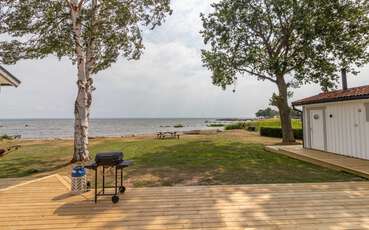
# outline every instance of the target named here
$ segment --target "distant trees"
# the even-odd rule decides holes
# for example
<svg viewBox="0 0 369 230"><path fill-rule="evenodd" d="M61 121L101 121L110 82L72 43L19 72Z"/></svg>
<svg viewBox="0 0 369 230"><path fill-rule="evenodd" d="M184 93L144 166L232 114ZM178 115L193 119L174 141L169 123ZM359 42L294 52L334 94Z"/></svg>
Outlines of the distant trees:
<svg viewBox="0 0 369 230"><path fill-rule="evenodd" d="M261 118L272 118L279 115L279 112L275 110L271 109L273 108L268 107L268 108L259 110L255 113L256 117ZM297 119L301 118L301 113L290 108L290 117L293 119Z"/></svg>
<svg viewBox="0 0 369 230"><path fill-rule="evenodd" d="M332 0L328 1L322 0L223 0L218 3L212 4L214 11L208 15L201 15L204 28L201 32L208 49L202 51L202 58L206 67L212 71L213 84L226 88L227 86L235 83L240 76L249 75L263 81L267 80L275 84L279 92L273 95L273 101L279 110L283 134L283 142L294 142L288 98L291 94L291 89L307 83L320 83L323 89L334 88L341 70L355 73L354 68L368 62L368 56L367 50L369 38L368 0Z"/></svg>
<svg viewBox="0 0 369 230"><path fill-rule="evenodd" d="M73 162L89 160L88 141L88 133L91 103L92 105L93 75L102 70L109 68L117 59L121 55L129 59L139 59L144 48L141 30L145 27L152 29L161 25L166 16L171 13L170 0L140 1L112 0L1 0L0 5L0 33L12 37L9 41L0 41L0 54L1 62L8 64L13 64L22 59L41 59L53 54L60 58L65 56L70 58L77 68L77 84L78 92L74 107L75 122L74 127L74 151ZM59 87L52 82L48 82L48 87Z"/></svg>
<svg viewBox="0 0 369 230"><path fill-rule="evenodd" d="M274 110L269 107L265 109L261 109L259 110L255 113L256 117L271 118L279 114L278 111Z"/></svg>

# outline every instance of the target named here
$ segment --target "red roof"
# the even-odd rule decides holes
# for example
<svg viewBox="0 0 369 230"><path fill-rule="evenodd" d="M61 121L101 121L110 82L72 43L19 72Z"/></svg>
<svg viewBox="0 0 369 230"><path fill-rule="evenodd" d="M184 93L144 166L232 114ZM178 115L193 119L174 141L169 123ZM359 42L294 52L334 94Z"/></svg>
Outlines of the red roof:
<svg viewBox="0 0 369 230"><path fill-rule="evenodd" d="M365 85L367 86L356 87L354 88L350 88L346 90L337 90L328 92L324 92L314 96L309 97L296 101L292 102L292 105L296 106L303 105L321 103L329 102L342 101L350 100L363 99L369 99L369 85Z"/></svg>

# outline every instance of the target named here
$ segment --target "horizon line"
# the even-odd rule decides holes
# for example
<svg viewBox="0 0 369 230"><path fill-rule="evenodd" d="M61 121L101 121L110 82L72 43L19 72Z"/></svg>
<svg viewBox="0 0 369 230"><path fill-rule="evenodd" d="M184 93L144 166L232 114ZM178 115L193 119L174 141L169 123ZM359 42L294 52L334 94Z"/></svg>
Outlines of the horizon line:
<svg viewBox="0 0 369 230"><path fill-rule="evenodd" d="M232 116L227 117L227 116L222 117L218 116L220 117L94 117L90 118L90 120L97 119L251 119L256 117L250 117L238 116L240 117L234 116L236 117ZM18 117L16 118L0 118L0 120L21 120L19 119L26 120L33 120L31 119L38 120L46 119L67 120L72 120L75 118L71 117L31 117L33 118L25 117Z"/></svg>

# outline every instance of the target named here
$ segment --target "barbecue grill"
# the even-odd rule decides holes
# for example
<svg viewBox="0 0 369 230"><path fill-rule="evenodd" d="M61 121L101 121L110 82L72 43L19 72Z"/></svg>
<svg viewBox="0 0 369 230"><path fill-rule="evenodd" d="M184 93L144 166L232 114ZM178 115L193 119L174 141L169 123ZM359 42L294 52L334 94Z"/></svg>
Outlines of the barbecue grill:
<svg viewBox="0 0 369 230"><path fill-rule="evenodd" d="M119 202L119 193L124 193L126 189L123 184L123 169L127 167L132 164L132 161L124 160L124 156L122 152L110 152L106 153L98 153L95 158L95 162L89 165L85 166L86 168L91 169L95 171L95 204L97 201L97 196L112 196L112 202L115 203ZM114 182L115 186L113 187L105 187L105 168L114 168L115 174L115 180ZM97 187L98 173L98 167L102 167L102 190L98 191ZM106 193L104 190L108 188L114 188L114 193ZM120 184L118 188L118 171L120 171Z"/></svg>

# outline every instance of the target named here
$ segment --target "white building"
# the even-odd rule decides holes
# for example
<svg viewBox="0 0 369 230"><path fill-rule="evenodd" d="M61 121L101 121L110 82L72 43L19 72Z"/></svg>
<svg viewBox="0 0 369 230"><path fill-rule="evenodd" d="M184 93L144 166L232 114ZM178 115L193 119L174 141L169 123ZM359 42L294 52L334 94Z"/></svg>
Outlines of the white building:
<svg viewBox="0 0 369 230"><path fill-rule="evenodd" d="M304 144L305 148L320 150L343 155L369 160L369 86L365 86L328 92L323 93L297 101L292 103L293 106L303 106Z"/></svg>
<svg viewBox="0 0 369 230"><path fill-rule="evenodd" d="M11 86L18 87L21 82L15 77L4 68L1 65L0 68L0 87L3 86Z"/></svg>

